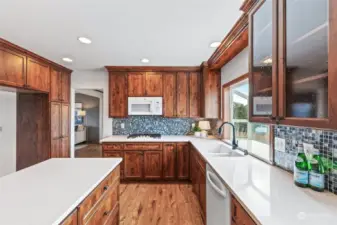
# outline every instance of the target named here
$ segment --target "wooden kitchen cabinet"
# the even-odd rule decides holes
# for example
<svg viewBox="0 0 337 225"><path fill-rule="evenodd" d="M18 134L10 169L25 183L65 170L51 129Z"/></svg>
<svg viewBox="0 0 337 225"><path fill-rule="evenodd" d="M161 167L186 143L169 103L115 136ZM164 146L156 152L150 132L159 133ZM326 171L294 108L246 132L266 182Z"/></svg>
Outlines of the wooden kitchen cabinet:
<svg viewBox="0 0 337 225"><path fill-rule="evenodd" d="M127 117L128 113L128 78L126 73L120 72L113 72L115 73L110 73L109 78L109 116L112 117Z"/></svg>
<svg viewBox="0 0 337 225"><path fill-rule="evenodd" d="M29 57L27 57L27 73L26 77L27 81L27 86L28 88L36 90L45 92L49 92L50 90L50 66L46 63L40 61Z"/></svg>
<svg viewBox="0 0 337 225"><path fill-rule="evenodd" d="M177 144L175 143L164 143L163 150L163 178L167 180L172 180L176 179L176 152Z"/></svg>
<svg viewBox="0 0 337 225"><path fill-rule="evenodd" d="M144 152L142 151L125 151L124 154L124 178L126 179L130 179L134 180L139 179L137 180L143 179L144 175Z"/></svg>
<svg viewBox="0 0 337 225"><path fill-rule="evenodd" d="M231 199L232 197L231 206L231 224L234 225L256 225L256 223L254 221L245 210L241 205L232 194Z"/></svg>
<svg viewBox="0 0 337 225"><path fill-rule="evenodd" d="M122 181L124 178L124 152L122 151L104 151L104 146L103 148L103 157L106 158L122 158L123 160L120 165L120 177Z"/></svg>
<svg viewBox="0 0 337 225"><path fill-rule="evenodd" d="M201 90L200 73L195 72L191 73L190 72L189 79L189 100L190 98L189 105L190 117L194 118L202 116L201 115L200 110L201 94Z"/></svg>
<svg viewBox="0 0 337 225"><path fill-rule="evenodd" d="M62 76L62 71L55 68L51 68L50 77L50 101L60 101L61 97L62 88L61 84Z"/></svg>
<svg viewBox="0 0 337 225"><path fill-rule="evenodd" d="M70 214L60 225L76 225L78 224L77 215L77 209L73 211L74 212Z"/></svg>
<svg viewBox="0 0 337 225"><path fill-rule="evenodd" d="M144 178L147 179L161 179L162 177L162 152L160 151L145 151L144 154Z"/></svg>
<svg viewBox="0 0 337 225"><path fill-rule="evenodd" d="M71 77L69 73L62 72L61 77L61 101L65 103L70 103L70 93L71 81Z"/></svg>
<svg viewBox="0 0 337 225"><path fill-rule="evenodd" d="M337 99L332 96L337 96L337 80L335 76L337 69L335 62L337 55L337 40L332 38L337 31L336 2L332 0L307 2L290 0L261 1L252 11L250 15L250 54L250 121L309 127L335 129L337 128ZM315 12L315 18L312 17L312 12Z"/></svg>
<svg viewBox="0 0 337 225"><path fill-rule="evenodd" d="M70 109L68 104L63 104L62 102L61 107L61 137L69 137L70 127Z"/></svg>
<svg viewBox="0 0 337 225"><path fill-rule="evenodd" d="M144 97L146 94L145 77L145 73L141 72L131 72L127 74L128 95L128 97Z"/></svg>
<svg viewBox="0 0 337 225"><path fill-rule="evenodd" d="M145 96L152 97L162 97L163 95L163 81L162 74L157 72L147 72L145 78Z"/></svg>
<svg viewBox="0 0 337 225"><path fill-rule="evenodd" d="M177 117L189 117L189 74L185 72L178 72L177 75Z"/></svg>
<svg viewBox="0 0 337 225"><path fill-rule="evenodd" d="M163 76L163 113L164 117L176 117L177 115L176 99L177 97L176 93L177 91L177 86L176 73L164 73Z"/></svg>
<svg viewBox="0 0 337 225"><path fill-rule="evenodd" d="M204 221L206 221L206 174L205 176L206 172L204 169L200 168L199 173L199 177L198 182L199 180L199 200L202 212L202 216Z"/></svg>
<svg viewBox="0 0 337 225"><path fill-rule="evenodd" d="M176 145L177 153L177 178L180 180L185 180L189 179L190 173L189 169L190 161L190 144L188 143L179 143Z"/></svg>
<svg viewBox="0 0 337 225"><path fill-rule="evenodd" d="M16 87L24 87L26 83L26 56L14 50L12 50L1 45L0 46L0 84L2 85L6 85Z"/></svg>

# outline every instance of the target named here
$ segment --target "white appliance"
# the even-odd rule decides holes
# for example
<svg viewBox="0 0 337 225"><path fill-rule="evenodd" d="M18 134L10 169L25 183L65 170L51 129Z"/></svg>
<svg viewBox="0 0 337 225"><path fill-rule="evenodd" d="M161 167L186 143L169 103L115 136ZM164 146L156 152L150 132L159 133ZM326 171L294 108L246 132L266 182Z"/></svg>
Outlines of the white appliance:
<svg viewBox="0 0 337 225"><path fill-rule="evenodd" d="M128 100L128 115L161 115L163 114L162 109L163 108L162 97L129 97Z"/></svg>
<svg viewBox="0 0 337 225"><path fill-rule="evenodd" d="M221 180L211 168L207 163L206 172L206 197L207 225L231 225L231 197L230 193Z"/></svg>

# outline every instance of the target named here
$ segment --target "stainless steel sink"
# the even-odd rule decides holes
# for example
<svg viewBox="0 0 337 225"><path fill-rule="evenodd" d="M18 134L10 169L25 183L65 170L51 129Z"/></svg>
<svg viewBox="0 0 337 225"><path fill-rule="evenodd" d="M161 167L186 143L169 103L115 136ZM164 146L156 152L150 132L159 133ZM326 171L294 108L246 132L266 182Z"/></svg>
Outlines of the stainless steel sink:
<svg viewBox="0 0 337 225"><path fill-rule="evenodd" d="M233 150L229 147L225 145L219 144L219 145L213 148L209 149L207 154L210 156L217 157L242 157L244 156L243 152L242 154L237 151L238 150Z"/></svg>

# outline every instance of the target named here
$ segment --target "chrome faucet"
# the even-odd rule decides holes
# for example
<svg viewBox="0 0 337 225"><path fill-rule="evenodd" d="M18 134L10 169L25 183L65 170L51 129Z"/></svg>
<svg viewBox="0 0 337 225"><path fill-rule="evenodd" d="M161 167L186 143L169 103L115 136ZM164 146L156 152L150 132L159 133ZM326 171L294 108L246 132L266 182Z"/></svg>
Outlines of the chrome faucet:
<svg viewBox="0 0 337 225"><path fill-rule="evenodd" d="M218 132L219 137L222 134L223 126L227 124L231 126L232 126L233 139L232 140L232 148L233 150L237 148L238 146L238 142L236 140L235 131L235 127L232 123L228 122L225 122L219 127Z"/></svg>

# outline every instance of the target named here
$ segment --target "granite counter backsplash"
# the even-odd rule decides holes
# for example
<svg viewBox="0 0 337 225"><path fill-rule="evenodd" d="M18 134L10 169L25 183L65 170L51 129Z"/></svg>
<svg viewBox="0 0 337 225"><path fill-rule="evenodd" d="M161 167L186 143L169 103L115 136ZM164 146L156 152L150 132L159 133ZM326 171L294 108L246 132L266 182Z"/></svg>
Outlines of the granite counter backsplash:
<svg viewBox="0 0 337 225"><path fill-rule="evenodd" d="M293 171L294 163L297 153L297 149L296 147L298 143L306 143L313 144L316 148L320 150L321 156L334 163L337 163L337 131L329 131L317 129L299 127L279 126L274 126L274 136L285 139L285 152L275 150L275 163L276 165L289 171ZM326 189L336 194L337 194L337 170L331 170L326 173L325 185Z"/></svg>
<svg viewBox="0 0 337 225"><path fill-rule="evenodd" d="M130 116L127 118L113 118L113 135L124 135L140 133L146 133L153 134L155 133L163 135L184 135L188 133L191 129L192 123L196 123L196 120L189 118L166 118L159 116ZM124 129L120 128L122 123L124 123Z"/></svg>

